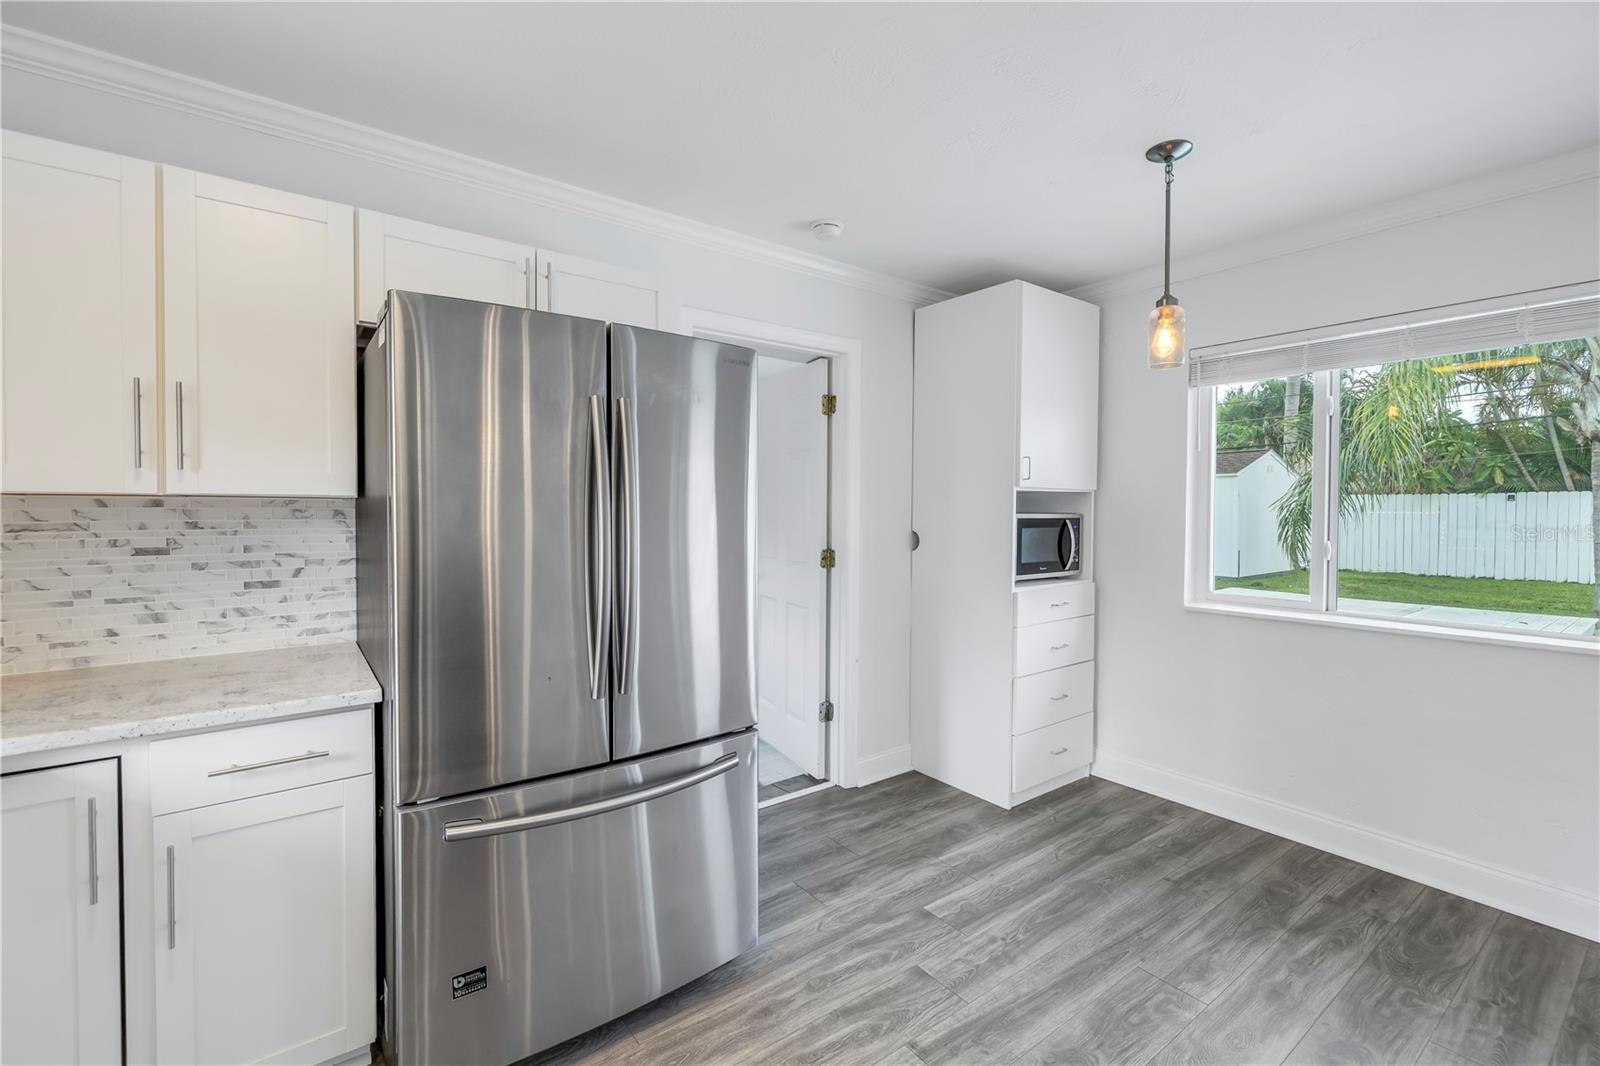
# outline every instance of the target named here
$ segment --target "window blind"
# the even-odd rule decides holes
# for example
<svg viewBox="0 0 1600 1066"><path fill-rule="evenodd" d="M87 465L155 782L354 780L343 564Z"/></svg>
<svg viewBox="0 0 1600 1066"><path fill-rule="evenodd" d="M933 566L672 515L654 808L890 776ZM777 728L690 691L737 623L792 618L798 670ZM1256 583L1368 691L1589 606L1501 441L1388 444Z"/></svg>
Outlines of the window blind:
<svg viewBox="0 0 1600 1066"><path fill-rule="evenodd" d="M1458 354L1588 336L1600 336L1600 282L1592 281L1570 286L1518 294L1308 330L1197 348L1190 353L1189 378L1191 386L1210 386L1429 357Z"/></svg>

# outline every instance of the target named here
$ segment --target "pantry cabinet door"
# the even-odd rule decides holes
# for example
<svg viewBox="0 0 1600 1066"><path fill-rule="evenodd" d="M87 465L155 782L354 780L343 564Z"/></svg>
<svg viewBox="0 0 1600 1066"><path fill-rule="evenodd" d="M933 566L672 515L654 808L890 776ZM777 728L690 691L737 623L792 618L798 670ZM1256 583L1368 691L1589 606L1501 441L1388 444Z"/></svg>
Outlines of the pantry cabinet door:
<svg viewBox="0 0 1600 1066"><path fill-rule="evenodd" d="M349 207L171 167L162 168L164 262L166 491L172 494L300 496L354 496L355 486L354 219Z"/></svg>
<svg viewBox="0 0 1600 1066"><path fill-rule="evenodd" d="M1097 487L1099 328L1098 306L1031 285L1021 285L1019 373L1019 449L1018 488L1041 490L1091 491Z"/></svg>
<svg viewBox="0 0 1600 1066"><path fill-rule="evenodd" d="M0 868L4 874L0 889L0 936L4 942L0 1028L0 1062L36 1064L122 1062L122 1016L118 777L116 760L99 760L65 767L10 774L0 780Z"/></svg>
<svg viewBox="0 0 1600 1066"><path fill-rule="evenodd" d="M357 211L358 255L358 320L376 323L388 291L394 289L529 308L533 306L531 278L535 253L533 248L370 211Z"/></svg>
<svg viewBox="0 0 1600 1066"><path fill-rule="evenodd" d="M341 1057L372 1042L376 1032L374 794L372 776L366 775L156 817L154 835L156 1059L165 1066L181 1064L314 1063Z"/></svg>
<svg viewBox="0 0 1600 1066"><path fill-rule="evenodd" d="M150 163L7 131L0 140L3 163L0 234L5 260L0 318L3 323L3 486L8 493L153 493L159 491L157 432L156 167Z"/></svg>
<svg viewBox="0 0 1600 1066"><path fill-rule="evenodd" d="M660 283L654 275L567 255L539 250L537 254L537 309L560 314L638 326L651 329L674 328L676 323L667 324Z"/></svg>

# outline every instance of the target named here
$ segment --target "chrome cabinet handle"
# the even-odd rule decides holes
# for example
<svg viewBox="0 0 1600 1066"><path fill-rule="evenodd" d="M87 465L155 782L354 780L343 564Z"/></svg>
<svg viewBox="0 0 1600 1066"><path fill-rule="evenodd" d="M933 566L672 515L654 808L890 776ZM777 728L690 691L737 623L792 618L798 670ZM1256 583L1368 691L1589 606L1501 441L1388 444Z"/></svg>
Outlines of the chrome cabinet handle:
<svg viewBox="0 0 1600 1066"><path fill-rule="evenodd" d="M1053 756L1062 754L1070 750L1066 747L1056 749L1052 749L1049 753Z"/></svg>
<svg viewBox="0 0 1600 1066"><path fill-rule="evenodd" d="M168 951L176 948L175 880L175 849L174 845L167 845L166 850L167 872L166 870L168 906Z"/></svg>
<svg viewBox="0 0 1600 1066"><path fill-rule="evenodd" d="M1031 456L1022 456L1022 469L1021 480L1026 481L1031 479Z"/></svg>
<svg viewBox="0 0 1600 1066"><path fill-rule="evenodd" d="M1069 601L1064 601L1060 602L1053 602L1049 604L1049 608L1053 609L1065 607L1069 605Z"/></svg>
<svg viewBox="0 0 1600 1066"><path fill-rule="evenodd" d="M175 382L176 396L176 468L181 471L185 469L184 452L184 405L183 386L181 380Z"/></svg>
<svg viewBox="0 0 1600 1066"><path fill-rule="evenodd" d="M591 700L599 700L605 697L605 664L610 627L611 589L611 555L612 527L610 509L610 485L602 398L596 394L590 396L591 459L591 486L589 507L588 554L589 587L586 605L589 623L590 683Z"/></svg>
<svg viewBox="0 0 1600 1066"><path fill-rule="evenodd" d="M96 905L99 901L98 825L97 799L91 796L88 800L88 814L89 824L88 847L90 878L90 905Z"/></svg>
<svg viewBox="0 0 1600 1066"><path fill-rule="evenodd" d="M552 826L615 811L669 795L728 773L739 765L740 757L737 752L729 752L706 766L679 777L605 799L540 813L491 821L465 821L447 824L442 837L447 843Z"/></svg>
<svg viewBox="0 0 1600 1066"><path fill-rule="evenodd" d="M330 751L308 751L303 754L289 756L247 764L237 764L208 772L207 777L211 778L249 771L301 762L330 756Z"/></svg>
<svg viewBox="0 0 1600 1066"><path fill-rule="evenodd" d="M1049 649L1052 652L1063 650L1069 647L1070 643L1061 643L1063 644L1051 645Z"/></svg>
<svg viewBox="0 0 1600 1066"><path fill-rule="evenodd" d="M639 555L638 535L635 513L635 486L636 474L631 415L627 398L619 396L617 400L617 434L620 487L620 509L617 541L624 555L619 567L614 641L616 686L619 694L627 694L631 686L638 635L637 606L634 597Z"/></svg>
<svg viewBox="0 0 1600 1066"><path fill-rule="evenodd" d="M1059 702L1068 699L1070 694L1065 693L1049 697L1051 702Z"/></svg>
<svg viewBox="0 0 1600 1066"><path fill-rule="evenodd" d="M133 379L133 438L135 459L134 470L142 470L142 412L141 379L137 375Z"/></svg>

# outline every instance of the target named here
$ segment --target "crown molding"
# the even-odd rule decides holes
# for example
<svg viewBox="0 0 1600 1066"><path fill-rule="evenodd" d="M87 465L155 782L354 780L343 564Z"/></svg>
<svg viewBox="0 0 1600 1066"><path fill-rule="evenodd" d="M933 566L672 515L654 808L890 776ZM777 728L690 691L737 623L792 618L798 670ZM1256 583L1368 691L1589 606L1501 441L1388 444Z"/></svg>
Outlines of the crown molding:
<svg viewBox="0 0 1600 1066"><path fill-rule="evenodd" d="M1217 273L1495 203L1600 177L1600 145L1465 181L1328 220L1298 227L1268 237L1186 257L1173 265L1174 285ZM1068 295L1091 302L1161 287L1161 267L1151 266L1068 290Z"/></svg>
<svg viewBox="0 0 1600 1066"><path fill-rule="evenodd" d="M697 247L921 305L949 298L950 293L625 200L278 101L48 36L7 26L0 38L0 67L78 86L299 143L548 208L565 211Z"/></svg>

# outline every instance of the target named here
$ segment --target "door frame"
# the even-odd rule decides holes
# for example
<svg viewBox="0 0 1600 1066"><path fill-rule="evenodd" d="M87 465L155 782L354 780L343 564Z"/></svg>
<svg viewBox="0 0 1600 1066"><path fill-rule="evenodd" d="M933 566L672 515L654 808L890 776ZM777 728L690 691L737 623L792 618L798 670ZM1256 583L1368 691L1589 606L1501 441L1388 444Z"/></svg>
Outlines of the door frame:
<svg viewBox="0 0 1600 1066"><path fill-rule="evenodd" d="M860 424L861 341L855 339L688 306L679 308L681 332L690 336L756 347L774 346L813 357L830 358L833 394L839 397L839 411L834 416L829 494L833 512L832 539L837 558L832 584L828 653L833 668L830 682L836 714L828 732L828 765L831 783L854 788L859 782L857 762L857 716L859 689L859 638L855 621L862 593L860 514L861 469L859 456Z"/></svg>

